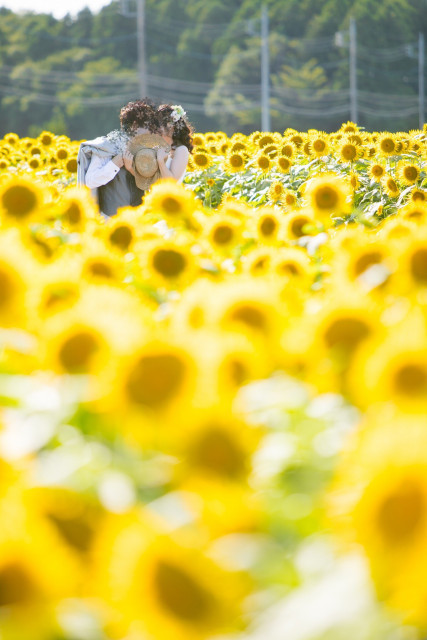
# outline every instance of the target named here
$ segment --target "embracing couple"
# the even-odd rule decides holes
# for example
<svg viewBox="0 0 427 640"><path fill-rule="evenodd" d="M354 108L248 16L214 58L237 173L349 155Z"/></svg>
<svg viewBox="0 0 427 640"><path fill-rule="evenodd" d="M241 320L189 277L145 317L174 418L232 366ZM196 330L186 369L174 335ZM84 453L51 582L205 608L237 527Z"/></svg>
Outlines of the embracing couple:
<svg viewBox="0 0 427 640"><path fill-rule="evenodd" d="M147 99L127 103L120 111L120 129L90 141L81 143L78 155L77 181L79 185L85 185L91 189L99 204L100 212L107 217L114 216L119 208L129 206L134 207L140 205L145 191L159 178L172 178L180 182L184 178L190 154L193 148L192 141L193 130L186 117L186 113L181 106L164 104L156 107Z"/></svg>

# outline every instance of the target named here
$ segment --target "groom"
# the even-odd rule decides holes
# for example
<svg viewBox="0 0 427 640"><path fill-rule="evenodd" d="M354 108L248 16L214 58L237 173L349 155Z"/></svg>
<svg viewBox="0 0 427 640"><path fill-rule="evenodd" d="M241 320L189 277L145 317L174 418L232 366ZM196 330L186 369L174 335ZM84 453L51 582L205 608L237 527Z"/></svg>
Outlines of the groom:
<svg viewBox="0 0 427 640"><path fill-rule="evenodd" d="M116 130L93 140L81 143L78 154L77 184L88 186L98 201L101 213L108 217L115 216L118 208L128 206L136 207L141 204L144 191L137 186L135 180L134 158L127 148L128 141L137 135L156 132L158 128L156 111L152 103L147 98L127 103L120 111L120 119L121 131Z"/></svg>

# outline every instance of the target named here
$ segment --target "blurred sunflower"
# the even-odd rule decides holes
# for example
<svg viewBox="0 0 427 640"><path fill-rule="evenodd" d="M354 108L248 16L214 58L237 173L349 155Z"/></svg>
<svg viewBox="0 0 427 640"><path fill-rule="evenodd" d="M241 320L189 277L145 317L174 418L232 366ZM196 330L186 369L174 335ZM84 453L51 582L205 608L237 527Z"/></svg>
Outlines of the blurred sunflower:
<svg viewBox="0 0 427 640"><path fill-rule="evenodd" d="M245 159L242 153L235 150L229 152L226 157L225 166L226 172L233 173L245 170Z"/></svg>
<svg viewBox="0 0 427 640"><path fill-rule="evenodd" d="M334 174L326 174L310 180L305 190L304 196L308 199L309 204L317 218L324 222L330 222L333 214L338 215L342 215L349 212L351 208L351 204L350 200L351 192L348 183L342 178Z"/></svg>
<svg viewBox="0 0 427 640"><path fill-rule="evenodd" d="M0 185L0 214L2 218L10 223L27 223L28 221L37 217L44 202L44 192L37 184L30 180L18 177L14 177Z"/></svg>
<svg viewBox="0 0 427 640"><path fill-rule="evenodd" d="M420 176L420 169L417 165L409 163L403 161L398 164L397 169L397 174L401 182L405 185L411 185L415 184L418 180Z"/></svg>

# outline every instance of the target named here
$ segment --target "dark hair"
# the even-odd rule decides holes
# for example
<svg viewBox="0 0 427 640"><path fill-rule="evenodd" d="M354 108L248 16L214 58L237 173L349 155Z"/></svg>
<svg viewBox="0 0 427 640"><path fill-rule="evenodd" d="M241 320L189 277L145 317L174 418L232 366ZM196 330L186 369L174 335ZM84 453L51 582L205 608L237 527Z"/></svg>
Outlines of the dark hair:
<svg viewBox="0 0 427 640"><path fill-rule="evenodd" d="M158 124L156 110L154 104L147 98L129 102L120 110L120 121L121 127L126 133L130 133L139 127L146 128L152 133L156 132L158 128Z"/></svg>
<svg viewBox="0 0 427 640"><path fill-rule="evenodd" d="M172 141L172 146L176 148L176 147L181 145L186 146L190 153L191 153L193 149L192 138L194 133L194 129L185 116L181 116L177 122L174 121L171 116L174 110L172 106L168 104L163 104L158 107L157 114L160 128L173 126Z"/></svg>

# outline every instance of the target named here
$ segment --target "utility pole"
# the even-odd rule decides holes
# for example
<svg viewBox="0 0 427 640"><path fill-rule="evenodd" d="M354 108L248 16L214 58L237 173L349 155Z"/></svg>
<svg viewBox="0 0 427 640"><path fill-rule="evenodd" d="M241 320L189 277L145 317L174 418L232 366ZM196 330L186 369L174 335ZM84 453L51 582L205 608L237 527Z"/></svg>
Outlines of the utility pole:
<svg viewBox="0 0 427 640"><path fill-rule="evenodd" d="M146 97L148 92L147 87L147 69L145 43L145 0L136 0L136 13L128 10L128 0L121 0L120 5L120 11L123 16L130 18L136 18L137 26L137 42L138 64L138 70L139 92L140 98Z"/></svg>
<svg viewBox="0 0 427 640"><path fill-rule="evenodd" d="M425 46L424 35L421 31L419 34L418 53L418 77L419 99L419 129L422 129L424 124L425 118L425 95L424 72Z"/></svg>
<svg viewBox="0 0 427 640"><path fill-rule="evenodd" d="M270 131L271 126L270 121L270 105L269 52L269 20L267 7L263 3L262 7L261 18L261 115L261 127L263 131Z"/></svg>
<svg viewBox="0 0 427 640"><path fill-rule="evenodd" d="M357 123L358 119L357 96L357 36L356 23L355 19L351 16L350 21L349 35L350 39L349 46L349 57L350 79L350 118L352 122Z"/></svg>

